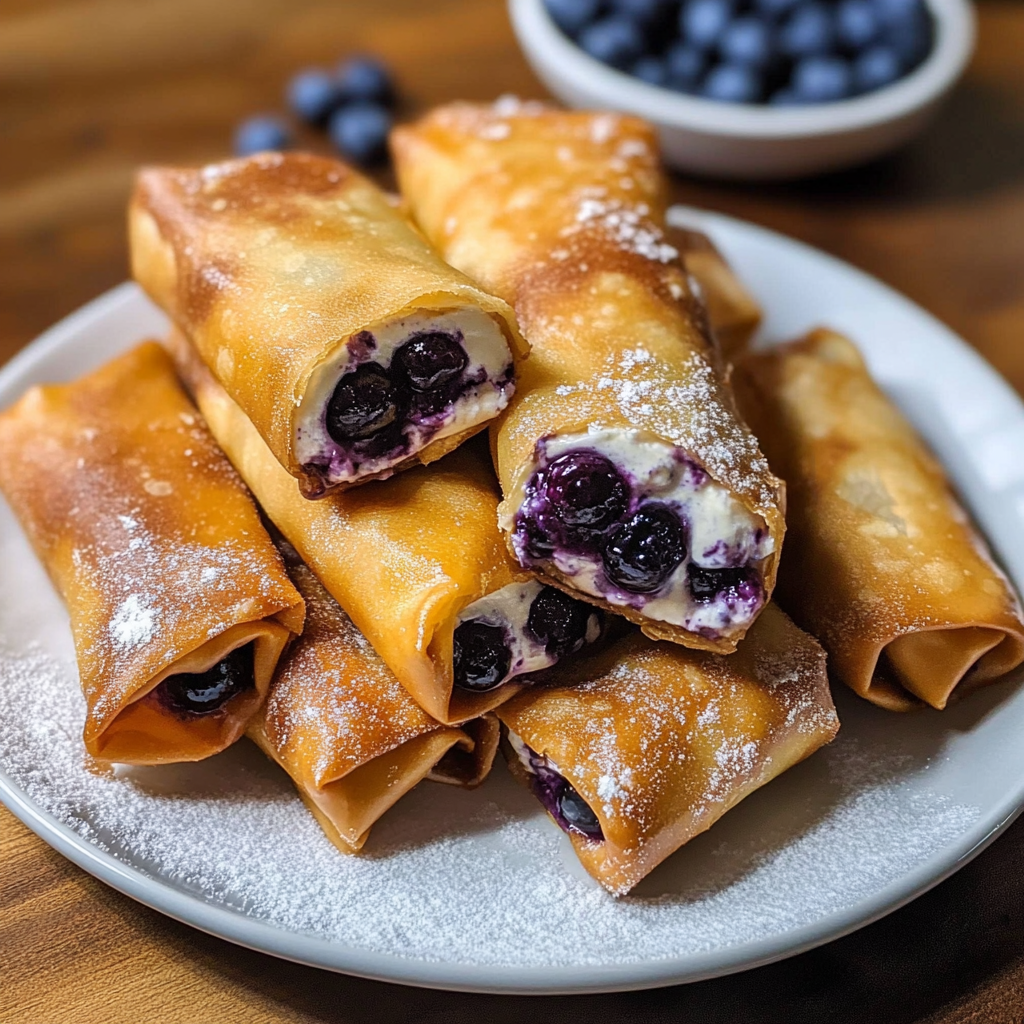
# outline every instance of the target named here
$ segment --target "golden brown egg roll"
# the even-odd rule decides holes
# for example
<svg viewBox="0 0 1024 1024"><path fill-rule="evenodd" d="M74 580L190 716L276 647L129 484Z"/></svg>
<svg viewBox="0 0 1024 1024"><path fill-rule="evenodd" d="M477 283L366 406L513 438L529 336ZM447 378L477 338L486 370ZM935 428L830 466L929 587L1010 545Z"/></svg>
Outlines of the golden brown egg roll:
<svg viewBox="0 0 1024 1024"><path fill-rule="evenodd" d="M304 607L249 495L181 387L168 356L157 343L148 342L70 385L35 387L0 417L0 486L68 608L87 711L83 740L89 753L104 760L140 764L199 760L221 751L237 739L265 697L283 647L303 627Z"/></svg>
<svg viewBox="0 0 1024 1024"><path fill-rule="evenodd" d="M788 552L780 578L779 600L801 625L816 635L828 650L833 673L862 696L883 707L902 711L924 702L941 710L958 687L966 690L1001 677L1024 660L1024 630L1018 598L952 492L940 465L874 381L853 342L829 330L816 330L800 341L746 356L736 367L736 393L774 468L787 480L790 495Z"/></svg>
<svg viewBox="0 0 1024 1024"><path fill-rule="evenodd" d="M508 731L510 768L534 791L552 818L567 833L584 868L612 893L623 895L673 852L705 830L742 799L834 738L839 725L829 690L823 649L772 604L767 607L731 656L721 656L650 640L636 633L596 656L552 670L558 685L524 691L496 712Z"/></svg>
<svg viewBox="0 0 1024 1024"><path fill-rule="evenodd" d="M431 716L450 725L476 718L508 698L528 676L602 638L604 626L602 613L532 579L509 555L497 525L498 486L485 451L475 444L464 446L444 460L373 485L330 495L318 502L304 500L295 481L280 466L245 415L216 382L179 333L168 340L211 429L271 519L379 653L393 673Z"/></svg>
<svg viewBox="0 0 1024 1024"><path fill-rule="evenodd" d="M466 730L440 724L421 709L307 567L292 562L291 575L306 602L307 620L304 635L283 655L265 704L250 722L246 734L290 775L302 798L334 844L344 853L353 853L363 846L373 823L424 778L435 777L443 781L477 784L488 773L498 741L495 719L478 731L479 743Z"/></svg>
<svg viewBox="0 0 1024 1024"><path fill-rule="evenodd" d="M307 154L264 154L197 169L151 168L140 172L129 212L133 275L194 343L216 378L255 426L277 459L311 497L435 460L484 427L506 405L514 387L514 362L526 352L510 308L446 265L375 184L340 162Z"/></svg>
<svg viewBox="0 0 1024 1024"><path fill-rule="evenodd" d="M492 108L460 104L437 109L418 123L392 133L399 183L417 221L448 261L512 304L532 351L521 370L517 391L492 438L504 496L500 520L517 561L557 586L635 621L651 636L717 652L730 652L771 596L784 529L782 491L751 434L736 413L707 332L707 316L681 260L665 237L665 181L658 170L653 128L636 118L499 103Z"/></svg>

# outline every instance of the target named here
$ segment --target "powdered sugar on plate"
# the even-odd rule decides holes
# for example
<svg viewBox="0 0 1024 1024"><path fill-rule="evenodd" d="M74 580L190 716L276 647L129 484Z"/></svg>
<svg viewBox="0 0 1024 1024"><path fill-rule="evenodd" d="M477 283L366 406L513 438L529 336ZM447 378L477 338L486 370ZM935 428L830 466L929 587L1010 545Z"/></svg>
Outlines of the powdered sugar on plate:
<svg viewBox="0 0 1024 1024"><path fill-rule="evenodd" d="M364 855L346 858L329 843L299 800L286 776L245 740L218 758L192 765L90 771L80 737L85 708L71 667L37 649L18 655L0 652L0 767L36 804L92 843L168 885L289 931L312 934L350 947L437 962L530 967L632 963L717 950L787 931L852 906L893 882L969 828L979 811L910 785L925 766L897 755L881 759L851 734L754 796L643 882L633 895L617 900L596 887L579 869L562 835L498 764L491 779L475 793L424 783L377 824ZM805 800L813 775L818 804Z"/></svg>

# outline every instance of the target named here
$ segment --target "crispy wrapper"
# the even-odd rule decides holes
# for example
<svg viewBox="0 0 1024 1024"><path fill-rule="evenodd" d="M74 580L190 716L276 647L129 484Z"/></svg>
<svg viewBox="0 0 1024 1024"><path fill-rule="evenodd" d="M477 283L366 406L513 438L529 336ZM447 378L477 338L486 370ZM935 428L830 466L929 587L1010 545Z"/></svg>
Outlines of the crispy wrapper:
<svg viewBox="0 0 1024 1024"><path fill-rule="evenodd" d="M742 799L833 739L839 725L829 690L823 649L772 604L762 613L734 654L726 657L654 642L636 633L592 659L554 670L560 685L523 692L496 712L521 750L523 744L553 772L562 777L588 805L604 837L591 837L561 821L584 868L612 893L623 895L673 852L705 830ZM514 774L533 789L558 823L560 811L550 786L514 755L508 759Z"/></svg>
<svg viewBox="0 0 1024 1024"><path fill-rule="evenodd" d="M512 536L541 443L597 430L623 433L632 442L657 442L678 451L761 523L770 550L757 566L765 602L772 592L785 527L781 486L736 412L708 335L707 314L675 249L665 236L666 184L658 168L654 132L648 124L628 116L556 111L538 104L490 106L459 104L437 109L416 124L395 129L391 138L400 185L418 223L448 261L512 304L532 352L522 367L514 398L491 436L502 490L501 525ZM533 565L549 582L638 623L651 636L723 653L734 649L748 623L712 632L658 619L625 601L611 602L576 589L572 576L549 561Z"/></svg>
<svg viewBox="0 0 1024 1024"><path fill-rule="evenodd" d="M687 270L697 282L706 306L710 330L725 361L730 362L746 348L761 322L763 313L759 303L745 286L708 236L702 232L692 229L669 227L666 231L666 239L681 252Z"/></svg>
<svg viewBox="0 0 1024 1024"><path fill-rule="evenodd" d="M942 709L953 695L999 678L1024 660L1024 630L1018 598L951 491L942 469L901 415L873 381L861 356L851 341L831 331L817 330L798 342L746 356L736 367L735 383L744 411L760 438L775 470L786 478L791 496L786 560L780 579L779 601L826 646L834 674L866 699L894 711L927 704Z"/></svg>
<svg viewBox="0 0 1024 1024"><path fill-rule="evenodd" d="M71 385L35 387L0 417L0 485L68 609L87 709L84 738L87 752L104 760L140 764L199 760L221 751L237 739L265 697L283 647L303 629L304 607L245 487L218 447L179 383L169 358L157 343L148 342ZM184 674L204 673L247 644L253 646L252 682L217 709L201 713L184 710L168 696Z"/></svg>
<svg viewBox="0 0 1024 1024"><path fill-rule="evenodd" d="M527 576L509 556L496 522L497 488L485 453L475 445L463 447L443 461L368 487L333 494L316 503L304 499L295 480L276 461L247 417L214 379L179 332L168 340L176 361L212 431L270 519L293 546L411 694L432 717L451 725L478 717L507 699L522 685L514 681L485 693L470 693L453 687L453 634L460 611L479 598Z"/></svg>
<svg viewBox="0 0 1024 1024"><path fill-rule="evenodd" d="M497 410L478 415L453 434L440 429L437 437L398 462L380 466L370 455L344 471L354 476L341 482L330 474L337 471L304 450L302 435L323 427L324 401L313 395L312 420L302 426L307 394L317 390L318 372L341 371L358 357L359 339L418 314L482 312L497 325L508 365L526 354L511 309L447 265L374 184L342 163L308 154L263 154L197 169L151 168L139 172L129 214L132 268L135 278L190 338L221 385L249 418L277 459L311 497L437 459L486 426Z"/></svg>
<svg viewBox="0 0 1024 1024"><path fill-rule="evenodd" d="M374 822L425 777L466 785L479 784L491 768L497 744L498 727L493 715L464 729L439 724L420 708L308 568L295 561L290 567L291 575L306 602L307 622L303 635L283 656L265 704L249 724L246 734L289 774L303 799L334 844L345 854L362 848Z"/></svg>

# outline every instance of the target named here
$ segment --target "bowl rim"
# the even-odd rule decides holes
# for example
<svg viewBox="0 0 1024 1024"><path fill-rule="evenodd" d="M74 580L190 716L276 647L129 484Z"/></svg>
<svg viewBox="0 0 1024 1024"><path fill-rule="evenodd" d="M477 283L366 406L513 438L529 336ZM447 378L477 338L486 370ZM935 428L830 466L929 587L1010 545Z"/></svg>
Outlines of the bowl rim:
<svg viewBox="0 0 1024 1024"><path fill-rule="evenodd" d="M565 86L587 97L587 105L635 114L666 127L697 131L714 136L760 138L797 138L833 136L866 129L904 118L935 102L961 76L973 52L976 35L976 16L970 0L924 0L935 20L936 36L932 51L914 71L893 84L855 98L817 105L781 108L707 100L652 85L602 63L587 54L553 23L542 0L507 0L511 21L521 49L542 77L556 74Z"/></svg>

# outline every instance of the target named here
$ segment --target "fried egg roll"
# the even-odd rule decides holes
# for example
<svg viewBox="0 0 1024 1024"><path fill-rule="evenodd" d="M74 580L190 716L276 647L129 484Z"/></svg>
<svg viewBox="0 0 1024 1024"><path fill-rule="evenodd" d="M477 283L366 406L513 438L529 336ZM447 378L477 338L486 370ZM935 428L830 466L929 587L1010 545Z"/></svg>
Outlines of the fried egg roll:
<svg viewBox="0 0 1024 1024"><path fill-rule="evenodd" d="M255 426L276 458L311 498L439 458L488 424L507 404L514 388L514 364L526 350L509 307L448 266L372 182L340 162L306 154L264 154L197 169L152 168L139 172L129 213L133 276L187 334L220 383Z"/></svg>
<svg viewBox="0 0 1024 1024"><path fill-rule="evenodd" d="M635 621L651 636L718 652L731 652L771 595L784 529L781 485L770 472L755 439L737 415L707 331L707 313L676 250L665 237L665 189L650 125L630 117L499 103L492 108L461 104L442 108L392 134L399 180L414 217L447 260L511 303L531 348L515 393L492 438L503 497L500 522L516 560L555 586Z"/></svg>
<svg viewBox="0 0 1024 1024"><path fill-rule="evenodd" d="M299 793L333 843L345 854L361 849L374 822L425 777L476 784L488 773L495 753L497 728L493 718L476 743L467 730L440 724L421 709L307 567L295 562L289 566L293 579L306 602L307 620L303 635L283 656L266 701L247 729L248 736L290 775Z"/></svg>
<svg viewBox="0 0 1024 1024"><path fill-rule="evenodd" d="M567 833L584 868L614 895L624 894L671 854L714 823L735 804L834 738L839 725L829 690L823 649L772 604L765 609L734 654L726 657L650 640L637 632L597 656L554 670L556 685L522 692L496 712L508 731L510 768L537 796L555 822Z"/></svg>
<svg viewBox="0 0 1024 1024"><path fill-rule="evenodd" d="M1018 598L952 492L941 467L903 417L873 381L858 350L848 339L828 330L817 330L798 342L750 354L738 363L734 382L745 413L762 442L774 469L786 478L790 493L788 554L780 579L779 599L801 625L816 635L828 650L833 673L867 700L896 711L926 704L941 710L958 688L965 691L998 678L1024 661L1024 630Z"/></svg>
<svg viewBox="0 0 1024 1024"><path fill-rule="evenodd" d="M316 503L304 500L296 483L276 461L249 420L214 379L179 333L168 341L210 427L270 518L382 657L392 672L431 716L450 725L478 717L511 696L526 677L600 639L604 629L603 613L533 579L510 558L497 524L497 484L485 450L475 444L463 447L438 464L417 469L378 484L331 495Z"/></svg>
<svg viewBox="0 0 1024 1024"><path fill-rule="evenodd" d="M105 761L145 764L199 760L221 751L239 738L265 697L283 647L303 629L304 607L249 495L181 387L168 356L157 343L148 342L70 385L35 387L0 417L0 486L68 608L87 712L83 739L88 753Z"/></svg>

